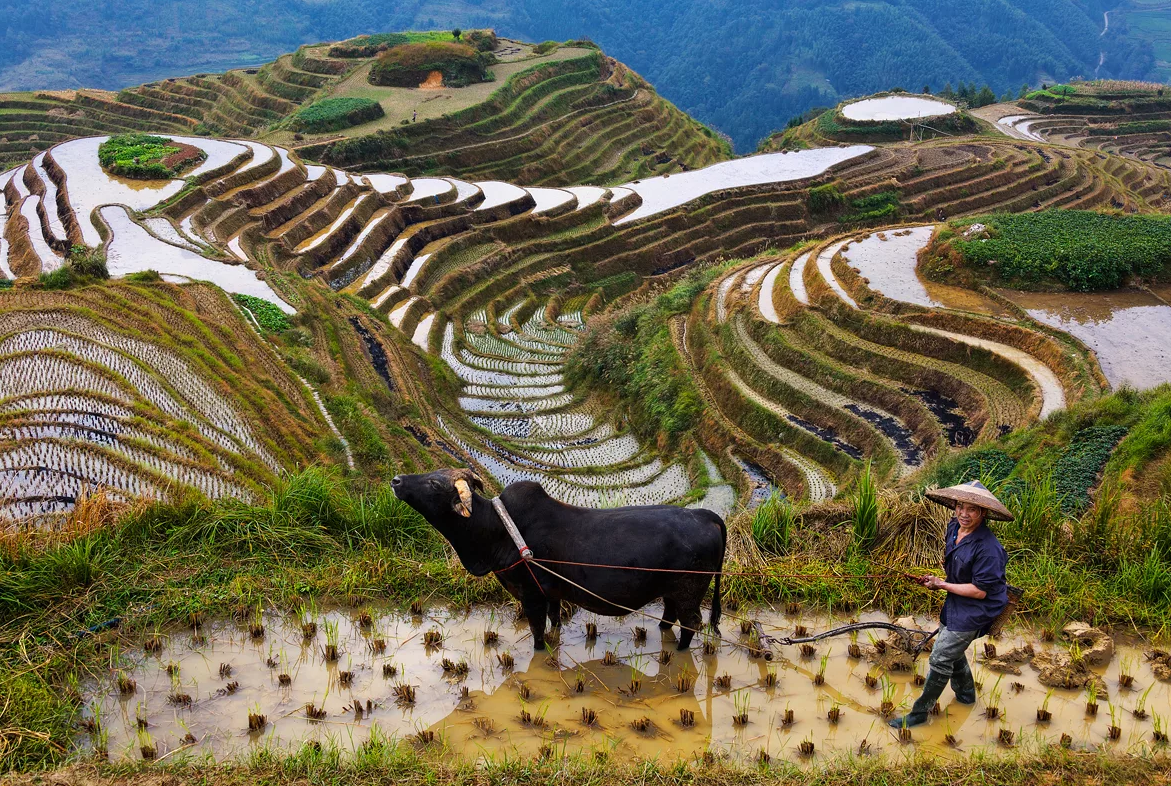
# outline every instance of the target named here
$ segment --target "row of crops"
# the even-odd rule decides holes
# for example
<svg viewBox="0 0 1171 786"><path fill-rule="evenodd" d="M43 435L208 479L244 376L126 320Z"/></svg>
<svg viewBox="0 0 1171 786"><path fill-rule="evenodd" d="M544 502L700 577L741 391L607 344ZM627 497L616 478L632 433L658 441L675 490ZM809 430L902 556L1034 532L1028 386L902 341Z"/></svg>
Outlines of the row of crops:
<svg viewBox="0 0 1171 786"><path fill-rule="evenodd" d="M1066 404L1066 396L1094 394L1072 382L1085 368L1056 359L1059 349L1071 349L973 295L965 303L948 300L951 291L925 290L916 278L917 253L933 235L929 230L864 233L828 241L800 254L769 255L734 267L715 280L694 304L679 350L688 354L710 404L726 416L723 427L730 437L771 447L777 466L791 466L791 483L801 479L810 498L825 494L826 482L840 484L857 475L866 464L891 480L914 471L943 449L1006 434ZM1118 435L1087 437L1085 452L1095 453L1091 479Z"/></svg>

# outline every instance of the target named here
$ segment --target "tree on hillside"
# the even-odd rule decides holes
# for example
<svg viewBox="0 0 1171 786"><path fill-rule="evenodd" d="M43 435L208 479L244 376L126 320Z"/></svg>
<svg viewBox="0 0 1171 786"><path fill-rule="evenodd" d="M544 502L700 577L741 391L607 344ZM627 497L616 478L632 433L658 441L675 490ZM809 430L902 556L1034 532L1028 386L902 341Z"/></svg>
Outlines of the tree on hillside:
<svg viewBox="0 0 1171 786"><path fill-rule="evenodd" d="M454 39L459 40L462 35L462 30L459 28L455 28L451 31Z"/></svg>

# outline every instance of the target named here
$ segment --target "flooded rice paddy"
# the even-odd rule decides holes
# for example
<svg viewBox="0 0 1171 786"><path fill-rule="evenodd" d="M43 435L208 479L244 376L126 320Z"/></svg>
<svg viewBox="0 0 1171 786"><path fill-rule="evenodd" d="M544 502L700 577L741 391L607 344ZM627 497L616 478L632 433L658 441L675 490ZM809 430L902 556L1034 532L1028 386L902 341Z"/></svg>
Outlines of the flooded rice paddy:
<svg viewBox="0 0 1171 786"><path fill-rule="evenodd" d="M943 101L929 98L910 96L891 95L883 97L867 99L847 104L841 110L842 115L848 119L858 121L887 121L922 118L953 114L957 109L952 105Z"/></svg>
<svg viewBox="0 0 1171 786"><path fill-rule="evenodd" d="M191 251L161 241L132 220L124 207L115 205L100 208L100 217L110 228L113 236L107 249L109 273L114 276L122 276L147 269L197 280L208 280L229 292L251 295L270 301L290 315L296 311L281 299L266 282L260 279L254 271L242 265L233 265L209 259Z"/></svg>
<svg viewBox="0 0 1171 786"><path fill-rule="evenodd" d="M745 764L769 757L814 763L856 752L900 758L921 752L948 757L1057 743L1067 734L1072 747L1132 752L1150 747L1156 719L1171 714L1171 683L1159 681L1139 646L1119 644L1109 662L1091 669L1102 681L1097 715L1087 715L1085 690L1047 689L1027 662L1001 674L986 668L982 643L973 666L980 688L976 706L959 705L948 688L941 699L941 713L902 743L882 712L903 712L917 694L916 677L926 672L926 655L908 670L890 666L906 660L880 630L819 642L812 652L778 646L773 661L753 656L733 614L722 624L726 640L676 653L673 635L644 617L604 618L579 611L563 625L560 649L534 655L526 625L509 608L429 609L416 614L351 610L288 616L264 613L247 623L225 622L152 634L152 653L125 651L123 666L88 686L91 712L106 733L109 756L117 761L142 758L142 747L154 747L155 757L209 754L222 761L262 747L292 751L313 740L351 750L377 732L470 758L537 755L546 745L558 754L605 749L625 758L688 759L709 750ZM802 625L815 632L846 622L842 618L747 612L774 636L790 636ZM1041 643L1035 632L1025 630L994 642L1001 655L1029 643L1039 654L1068 652L1064 643ZM1123 673L1134 678L1130 688L1118 685ZM1039 723L1037 709L1044 707L1052 718ZM82 734L81 745L90 745L96 735Z"/></svg>
<svg viewBox="0 0 1171 786"><path fill-rule="evenodd" d="M101 246L102 239L90 217L95 208L109 204L122 204L133 210L139 211L147 209L179 192L185 183L181 180L138 180L113 176L102 169L98 159L98 147L109 138L104 136L78 139L54 147L51 152L54 159L66 174L66 187L86 244L92 246ZM197 146L206 149L205 140L199 140Z"/></svg>
<svg viewBox="0 0 1171 786"><path fill-rule="evenodd" d="M700 170L648 178L626 184L624 188L638 193L642 200L642 205L613 224L618 225L644 218L684 204L707 194L726 189L802 179L820 174L833 166L869 152L874 149L864 144L838 148L825 148L757 155L715 164ZM619 198L619 192L616 188L612 201Z"/></svg>
<svg viewBox="0 0 1171 786"><path fill-rule="evenodd" d="M874 233L850 244L842 253L847 263L869 282L869 286L889 298L930 308L950 308L1000 316L1005 314L1005 310L988 298L966 288L935 283L922 278L918 271L918 252L925 247L932 237L935 227L929 225Z"/></svg>
<svg viewBox="0 0 1171 786"><path fill-rule="evenodd" d="M1107 379L1115 389L1126 384L1141 390L1171 381L1171 308L1165 299L1143 290L1120 290L1101 293L1032 293L1009 291L1002 292L1038 321L1071 334L1089 347L1095 354Z"/></svg>

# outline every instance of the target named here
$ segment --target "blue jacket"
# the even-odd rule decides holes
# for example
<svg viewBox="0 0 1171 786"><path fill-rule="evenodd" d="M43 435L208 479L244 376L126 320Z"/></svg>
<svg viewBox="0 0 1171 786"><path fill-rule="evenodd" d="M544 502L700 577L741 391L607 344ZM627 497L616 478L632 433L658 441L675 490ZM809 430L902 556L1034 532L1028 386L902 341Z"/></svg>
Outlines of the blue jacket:
<svg viewBox="0 0 1171 786"><path fill-rule="evenodd" d="M967 598L948 592L939 620L950 630L959 632L978 631L983 635L1007 604L1007 586L1006 575L1007 553L987 524L983 524L967 536L957 546L958 522L953 516L947 528L944 565L947 583L973 584L987 594L983 599Z"/></svg>

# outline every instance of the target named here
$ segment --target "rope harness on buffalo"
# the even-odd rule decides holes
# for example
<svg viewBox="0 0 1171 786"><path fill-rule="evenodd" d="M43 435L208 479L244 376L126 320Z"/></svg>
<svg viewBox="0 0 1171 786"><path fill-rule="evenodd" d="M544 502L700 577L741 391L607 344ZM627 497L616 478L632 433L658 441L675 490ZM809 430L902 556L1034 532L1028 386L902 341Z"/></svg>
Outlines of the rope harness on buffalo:
<svg viewBox="0 0 1171 786"><path fill-rule="evenodd" d="M898 578L918 581L916 577L901 571L896 572L842 576L831 574L783 574L659 568L592 563L538 558L526 543L500 498L496 496L491 502L519 553L520 559L496 573L505 573L523 562L543 595L544 590L532 568L534 564L553 577L613 607L660 622L665 620L640 609L631 608L610 600L555 571L548 565L562 565L586 568L681 574L700 574L712 576L740 576L758 578L823 579L831 578L880 579ZM762 646L793 646L872 629L888 630L899 636L901 648L915 659L927 648L938 633L939 629L930 632L880 621L854 622L807 637L778 637L767 634L760 622L728 614L731 619L751 624ZM1022 590L1009 585L1008 604L987 630L990 635L997 635L1011 616L1022 595ZM710 635L723 642L738 646L742 643L722 637L717 628L707 633L678 623L679 627L700 636ZM766 648L762 657L771 661L775 655Z"/></svg>

